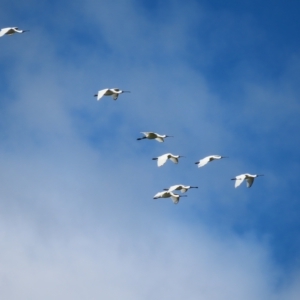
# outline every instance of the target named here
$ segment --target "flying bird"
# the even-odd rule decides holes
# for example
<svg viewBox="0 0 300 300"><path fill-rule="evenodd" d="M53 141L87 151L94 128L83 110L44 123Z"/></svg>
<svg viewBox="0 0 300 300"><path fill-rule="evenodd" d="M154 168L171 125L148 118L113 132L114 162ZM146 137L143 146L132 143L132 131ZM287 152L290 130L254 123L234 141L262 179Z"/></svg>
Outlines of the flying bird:
<svg viewBox="0 0 300 300"><path fill-rule="evenodd" d="M208 163L214 160L218 160L224 158L228 158L228 157L217 155L211 155L209 156L208 156L202 159L197 162L194 163L198 165L198 168L202 167Z"/></svg>
<svg viewBox="0 0 300 300"><path fill-rule="evenodd" d="M17 28L19 27L7 27L9 28L4 28L0 30L0 37L4 36L5 35L12 35L16 33L22 33L30 31L28 30L21 30Z"/></svg>
<svg viewBox="0 0 300 300"><path fill-rule="evenodd" d="M249 188L251 187L253 183L255 178L260 176L264 176L263 174L257 175L253 175L246 173L236 176L236 177L231 179L231 180L235 180L235 188L236 188L241 185L241 184L245 179L247 182L247 187Z"/></svg>
<svg viewBox="0 0 300 300"><path fill-rule="evenodd" d="M185 195L181 195L175 194L171 192L165 191L164 191L157 193L153 198L153 199L164 198L171 198L174 204L178 204L178 203L180 199L180 197L188 197Z"/></svg>
<svg viewBox="0 0 300 300"><path fill-rule="evenodd" d="M98 101L104 96L112 96L112 98L116 101L119 95L119 94L126 93L130 93L130 91L124 91L117 88L114 88L110 89L105 89L98 91L98 93L93 96L97 97L97 101Z"/></svg>
<svg viewBox="0 0 300 300"><path fill-rule="evenodd" d="M158 157L151 159L153 160L157 160L157 163L158 167L159 167L165 164L168 159L170 159L173 163L177 164L180 157L184 157L185 156L175 155L174 155L170 153L165 153L167 154L164 154Z"/></svg>
<svg viewBox="0 0 300 300"><path fill-rule="evenodd" d="M174 136L163 135L157 134L159 133L149 132L140 132L145 135L144 136L140 138L137 138L137 140L148 139L154 139L159 142L164 142L164 139L168 137L172 137Z"/></svg>
<svg viewBox="0 0 300 300"><path fill-rule="evenodd" d="M178 185L174 185L172 186L168 189L164 189L165 191L172 192L176 190L180 190L183 194L184 193L188 190L192 188L199 188L196 186L192 186Z"/></svg>

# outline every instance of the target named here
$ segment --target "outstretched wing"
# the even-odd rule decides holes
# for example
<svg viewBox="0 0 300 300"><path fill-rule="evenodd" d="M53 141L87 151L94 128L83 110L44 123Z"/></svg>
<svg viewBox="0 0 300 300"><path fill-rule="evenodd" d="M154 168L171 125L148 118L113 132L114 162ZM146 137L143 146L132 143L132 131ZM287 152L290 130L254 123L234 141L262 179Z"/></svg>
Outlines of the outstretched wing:
<svg viewBox="0 0 300 300"><path fill-rule="evenodd" d="M175 185L171 186L168 190L168 192L171 192L176 190L180 187L182 186L179 185Z"/></svg>
<svg viewBox="0 0 300 300"><path fill-rule="evenodd" d="M160 137L156 137L155 140L159 142L164 142L164 139Z"/></svg>
<svg viewBox="0 0 300 300"><path fill-rule="evenodd" d="M13 28L4 28L0 30L0 37L4 36L6 34L11 34L15 32L11 29Z"/></svg>
<svg viewBox="0 0 300 300"><path fill-rule="evenodd" d="M105 94L108 90L109 89L105 89L98 91L97 97L97 101L99 101Z"/></svg>
<svg viewBox="0 0 300 300"><path fill-rule="evenodd" d="M165 164L168 158L168 154L165 154L163 155L159 157L158 156L157 163L158 167L159 167Z"/></svg>
<svg viewBox="0 0 300 300"><path fill-rule="evenodd" d="M163 192L157 192L159 193L155 194L153 198L155 199L160 198L162 198L165 193L165 191L161 191Z"/></svg>
<svg viewBox="0 0 300 300"><path fill-rule="evenodd" d="M178 158L172 157L168 158L174 163L177 164L178 162Z"/></svg>
<svg viewBox="0 0 300 300"><path fill-rule="evenodd" d="M235 184L235 188L236 188L241 185L241 184L244 180L245 179L245 175L238 175L240 176L236 176Z"/></svg>
<svg viewBox="0 0 300 300"><path fill-rule="evenodd" d="M171 194L171 198L174 204L178 204L179 202L180 197L177 196L177 197L173 194L172 196Z"/></svg>
<svg viewBox="0 0 300 300"><path fill-rule="evenodd" d="M210 156L208 156L204 158L199 161L198 166L199 168L202 167L207 164L210 160Z"/></svg>
<svg viewBox="0 0 300 300"><path fill-rule="evenodd" d="M247 187L250 188L252 185L254 181L254 178L253 177L249 177L246 179L247 183Z"/></svg>

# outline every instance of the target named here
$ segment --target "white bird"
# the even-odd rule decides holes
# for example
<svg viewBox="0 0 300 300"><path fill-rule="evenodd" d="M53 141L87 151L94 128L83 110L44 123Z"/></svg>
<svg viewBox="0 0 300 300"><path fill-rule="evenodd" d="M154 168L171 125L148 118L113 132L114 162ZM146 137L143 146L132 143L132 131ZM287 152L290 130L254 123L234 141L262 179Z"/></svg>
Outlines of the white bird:
<svg viewBox="0 0 300 300"><path fill-rule="evenodd" d="M164 142L164 139L168 137L172 137L174 136L163 135L157 134L159 133L149 132L140 132L145 135L143 136L145 137L137 138L137 140L148 139L154 139L159 142Z"/></svg>
<svg viewBox="0 0 300 300"><path fill-rule="evenodd" d="M130 93L130 91L124 91L117 88L114 88L110 89L105 89L98 91L98 93L93 96L97 97L97 101L98 101L104 96L112 96L112 98L116 101L119 95L119 94L126 93Z"/></svg>
<svg viewBox="0 0 300 300"><path fill-rule="evenodd" d="M168 189L164 189L165 191L172 192L176 190L180 190L183 194L184 193L188 190L192 188L199 188L196 186L192 186L178 185L174 185L172 186Z"/></svg>
<svg viewBox="0 0 300 300"><path fill-rule="evenodd" d="M171 198L174 204L178 204L178 203L180 199L180 197L188 197L185 195L181 195L175 194L171 192L165 191L164 191L157 193L153 198L153 199L164 198Z"/></svg>
<svg viewBox="0 0 300 300"><path fill-rule="evenodd" d="M228 157L217 155L211 155L209 156L208 156L202 159L195 163L196 164L198 164L198 168L202 167L208 163L214 160L218 160L224 158L228 158Z"/></svg>
<svg viewBox="0 0 300 300"><path fill-rule="evenodd" d="M231 179L231 180L235 180L235 188L236 188L241 185L241 184L245 179L247 182L247 187L249 188L251 187L253 183L255 178L260 176L264 176L263 174L257 175L253 175L246 173L236 176L236 177Z"/></svg>
<svg viewBox="0 0 300 300"><path fill-rule="evenodd" d="M0 37L4 36L5 35L12 35L16 33L22 33L30 31L28 30L19 30L18 27L9 27L7 28L2 28L0 31Z"/></svg>
<svg viewBox="0 0 300 300"><path fill-rule="evenodd" d="M168 159L170 159L173 163L177 164L180 157L184 157L185 156L175 155L174 155L170 153L165 153L167 154L164 154L158 157L151 159L153 160L157 160L157 163L158 167L159 167L165 164Z"/></svg>

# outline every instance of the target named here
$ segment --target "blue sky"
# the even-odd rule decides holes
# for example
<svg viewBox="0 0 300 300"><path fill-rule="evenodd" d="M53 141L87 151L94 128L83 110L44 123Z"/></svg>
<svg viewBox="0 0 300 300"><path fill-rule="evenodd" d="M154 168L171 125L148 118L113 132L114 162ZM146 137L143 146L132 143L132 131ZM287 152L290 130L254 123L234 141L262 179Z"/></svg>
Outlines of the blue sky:
<svg viewBox="0 0 300 300"><path fill-rule="evenodd" d="M0 191L0 299L6 299L189 299L300 299L300 266L299 171L300 55L298 2L264 1L176 1L43 1L31 0L24 2L1 1L1 27L16 26L31 31L21 35L5 36L0 39L0 151L2 187ZM167 187L179 183L199 186L174 206L170 199L153 200L153 195ZM98 103L93 96L100 89L115 87L132 91L115 101L107 97ZM256 180L250 190L244 184L236 190L230 178L245 172L266 175ZM169 163L160 168L150 159L167 152L187 156L177 165ZM154 141L135 141L142 131L152 131L175 136L161 144ZM216 161L198 170L194 162L211 153L229 156L228 160Z"/></svg>

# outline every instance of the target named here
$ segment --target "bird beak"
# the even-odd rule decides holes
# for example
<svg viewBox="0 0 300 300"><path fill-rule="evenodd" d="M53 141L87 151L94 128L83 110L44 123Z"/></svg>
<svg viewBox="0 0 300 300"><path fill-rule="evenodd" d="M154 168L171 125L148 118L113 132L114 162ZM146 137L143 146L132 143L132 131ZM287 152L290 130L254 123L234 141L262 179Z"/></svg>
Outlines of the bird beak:
<svg viewBox="0 0 300 300"><path fill-rule="evenodd" d="M256 175L259 176L264 176L264 174L258 174L260 175Z"/></svg>
<svg viewBox="0 0 300 300"><path fill-rule="evenodd" d="M168 191L168 189L164 189L162 190Z"/></svg>
<svg viewBox="0 0 300 300"><path fill-rule="evenodd" d="M95 94L94 97L97 97L99 95Z"/></svg>
<svg viewBox="0 0 300 300"><path fill-rule="evenodd" d="M231 180L236 180L236 178L232 178Z"/></svg>
<svg viewBox="0 0 300 300"><path fill-rule="evenodd" d="M199 164L199 162L195 162L195 164Z"/></svg>
<svg viewBox="0 0 300 300"><path fill-rule="evenodd" d="M173 137L175 136L170 136L166 135L166 137Z"/></svg>
<svg viewBox="0 0 300 300"><path fill-rule="evenodd" d="M182 157L186 157L184 156L178 156L181 158Z"/></svg>
<svg viewBox="0 0 300 300"><path fill-rule="evenodd" d="M130 93L130 91L122 91L122 93Z"/></svg>
<svg viewBox="0 0 300 300"><path fill-rule="evenodd" d="M157 158L152 158L152 160L157 160Z"/></svg>

